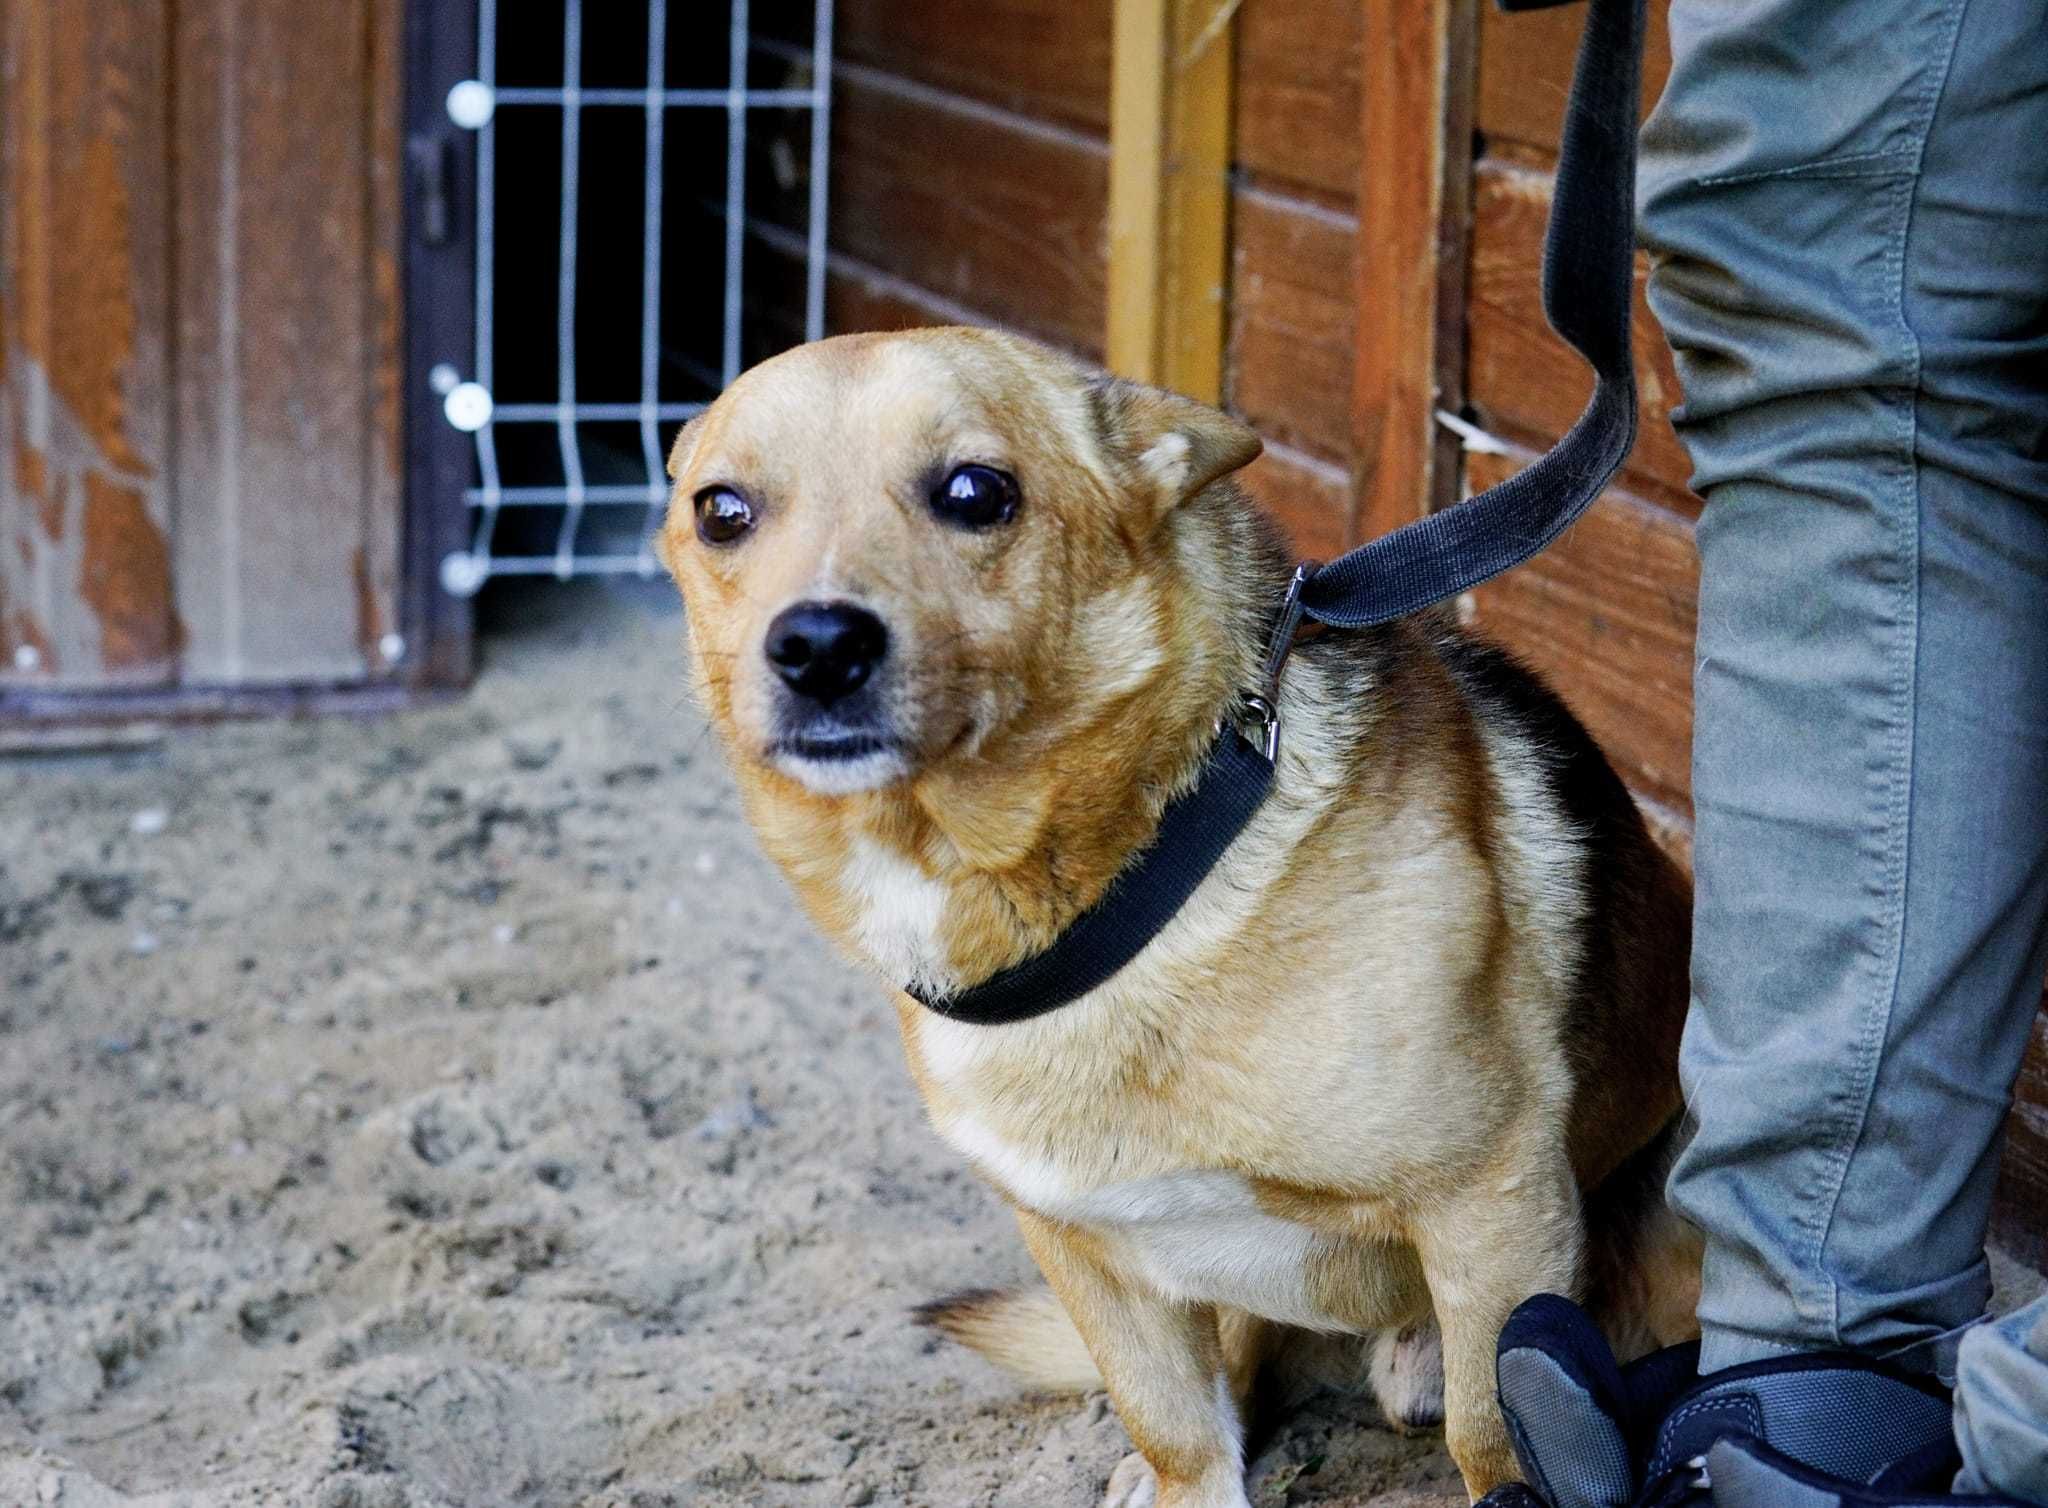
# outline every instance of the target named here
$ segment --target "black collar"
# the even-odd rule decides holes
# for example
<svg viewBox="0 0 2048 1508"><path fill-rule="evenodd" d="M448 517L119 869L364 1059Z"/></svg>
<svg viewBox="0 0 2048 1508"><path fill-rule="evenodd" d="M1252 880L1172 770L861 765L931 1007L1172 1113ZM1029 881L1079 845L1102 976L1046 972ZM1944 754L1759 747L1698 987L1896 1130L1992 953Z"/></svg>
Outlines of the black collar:
<svg viewBox="0 0 2048 1508"><path fill-rule="evenodd" d="M988 1025L1015 1023L1077 1000L1113 977L1151 942L1192 895L1262 804L1273 785L1279 744L1278 679L1302 617L1333 628L1365 628L1408 615L1460 594L1537 554L1585 511L1625 459L1635 439L1636 406L1629 334L1633 277L1633 197L1644 0L1591 0L1569 100L1544 255L1544 305L1549 324L1591 364L1597 380L1588 406L1564 438L1533 465L1480 494L1363 545L1327 565L1297 567L1282 605L1259 686L1243 691L1193 787L1166 807L1154 838L1099 899L1045 950L978 983L937 998L909 989L914 998L948 1018ZM1501 0L1505 9L1540 9L1562 0Z"/></svg>
<svg viewBox="0 0 2048 1508"><path fill-rule="evenodd" d="M1109 980L1144 949L1193 893L1263 803L1273 783L1281 729L1278 707L1278 680L1303 615L1301 593L1314 567L1306 562L1295 569L1270 641L1258 688L1243 692L1225 718L1194 786L1166 806L1152 842L1113 881L1103 895L1042 952L951 995L937 998L906 986L915 999L943 1015L980 1024L1002 1024L1029 1018L1079 998Z"/></svg>

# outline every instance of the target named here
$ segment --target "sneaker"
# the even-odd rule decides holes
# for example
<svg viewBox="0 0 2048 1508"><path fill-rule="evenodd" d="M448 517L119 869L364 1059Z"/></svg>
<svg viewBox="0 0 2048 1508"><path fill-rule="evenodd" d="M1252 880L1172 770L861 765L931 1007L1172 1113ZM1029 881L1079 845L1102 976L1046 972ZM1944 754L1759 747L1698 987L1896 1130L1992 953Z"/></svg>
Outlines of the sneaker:
<svg viewBox="0 0 2048 1508"><path fill-rule="evenodd" d="M1521 1304L1501 1334L1496 1360L1500 1401L1527 1485L1500 1489L1483 1501L1490 1508L1669 1508L1710 1503L1719 1508L1906 1508L1937 1504L1999 1505L2009 1500L1955 1496L1949 1489L1959 1464L1953 1439L1950 1394L1935 1382L1850 1353L1794 1354L1698 1376L1696 1344L1664 1350L1622 1367L1595 1324L1575 1303L1547 1294Z"/></svg>

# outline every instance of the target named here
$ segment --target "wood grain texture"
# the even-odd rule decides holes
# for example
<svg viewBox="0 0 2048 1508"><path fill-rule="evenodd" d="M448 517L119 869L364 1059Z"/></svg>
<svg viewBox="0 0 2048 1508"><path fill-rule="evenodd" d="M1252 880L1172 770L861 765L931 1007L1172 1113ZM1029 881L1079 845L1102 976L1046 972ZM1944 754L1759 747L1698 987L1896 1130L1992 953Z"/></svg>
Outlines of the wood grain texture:
<svg viewBox="0 0 2048 1508"><path fill-rule="evenodd" d="M1351 537L1352 496L1347 470L1294 448L1270 440L1260 456L1237 479L1256 503L1282 523L1298 556L1325 561L1343 552Z"/></svg>
<svg viewBox="0 0 2048 1508"><path fill-rule="evenodd" d="M6 0L0 7L0 51L7 63L0 95L0 686L157 685L171 677L182 635L165 560L174 507L165 466L170 449L170 151L162 119L168 53L162 6L136 0L73 7L48 0Z"/></svg>
<svg viewBox="0 0 2048 1508"><path fill-rule="evenodd" d="M1105 365L1121 376L1143 383L1163 383L1163 339L1169 247L1167 174L1171 72L1168 61L1174 0L1115 0L1108 203L1108 288L1103 348Z"/></svg>
<svg viewBox="0 0 2048 1508"><path fill-rule="evenodd" d="M827 330L833 333L873 330L898 330L959 323L993 324L983 312L945 303L923 289L841 256L832 256L827 269ZM800 286L803 264L801 258L788 259L794 279L793 286Z"/></svg>
<svg viewBox="0 0 2048 1508"><path fill-rule="evenodd" d="M404 519L402 377L404 360L401 261L404 225L401 143L404 0L367 0L362 98L363 292L369 400L363 411L363 543L353 563L357 608L356 647L373 673L387 669L379 645L386 634L401 628Z"/></svg>
<svg viewBox="0 0 2048 1508"><path fill-rule="evenodd" d="M2043 1272L2048 1272L2048 994L2044 994L2042 1013L2034 1022L2027 1054L2015 1087L2015 1106L2009 1118L1993 1217L1993 1237L2015 1256Z"/></svg>
<svg viewBox="0 0 2048 1508"><path fill-rule="evenodd" d="M1383 533L1453 499L1457 472L1457 446L1434 421L1435 412L1462 405L1464 259L1466 254L1474 0L1420 0L1411 4L1376 4L1365 7L1362 158L1358 202L1360 224L1352 430L1360 498L1360 529L1367 537Z"/></svg>
<svg viewBox="0 0 2048 1508"><path fill-rule="evenodd" d="M1089 355L1100 354L1106 308L1107 144L861 68L836 69L830 232L835 248L947 300L982 308L997 321Z"/></svg>
<svg viewBox="0 0 2048 1508"><path fill-rule="evenodd" d="M948 301L924 288L836 250L827 256L826 329L828 335L866 331L889 331L951 324L1000 325L987 311ZM803 341L803 296L806 279L806 244L804 238L780 225L750 220L751 241L747 250L757 302L749 304L746 316L760 326L769 350L782 350Z"/></svg>
<svg viewBox="0 0 2048 1508"><path fill-rule="evenodd" d="M1159 352L1155 381L1208 403L1221 403L1224 381L1230 234L1233 125L1234 12L1226 0L1172 0L1167 52Z"/></svg>
<svg viewBox="0 0 2048 1508"><path fill-rule="evenodd" d="M1236 161L1259 182L1270 187L1311 189L1339 204L1354 202L1358 187L1364 18L1367 8L1352 0L1252 0L1239 10L1236 73Z"/></svg>
<svg viewBox="0 0 2048 1508"><path fill-rule="evenodd" d="M1472 599L1477 627L1524 658L1564 696L1637 792L1689 821L1693 651L1696 628L1698 562L1689 519L1624 492L1610 490L1559 542L1531 561L1478 589ZM1503 457L1475 453L1467 456L1468 483L1475 491L1497 483L1535 458L1533 454Z"/></svg>
<svg viewBox="0 0 2048 1508"><path fill-rule="evenodd" d="M1590 370L1547 326L1541 304L1542 245L1553 185L1549 175L1489 158L1475 167L1467 338L1467 396L1487 426L1542 449L1567 430L1580 413L1593 385ZM1637 256L1632 337L1640 410L1638 441L1624 471L1624 484L1696 513L1697 503L1686 490L1692 466L1669 420L1682 395L1669 349L1644 297L1648 259Z"/></svg>
<svg viewBox="0 0 2048 1508"><path fill-rule="evenodd" d="M1482 8L1479 28L1476 124L1490 151L1508 145L1553 161L1559 146L1564 109L1584 18L1584 7L1574 6L1508 14L1489 4ZM1646 115L1663 88L1670 66L1667 0L1650 0L1645 41L1643 111Z"/></svg>
<svg viewBox="0 0 2048 1508"><path fill-rule="evenodd" d="M1349 216L1294 198L1247 186L1235 194L1232 296L1227 397L1231 406L1267 435L1328 462L1347 467L1351 457L1354 309L1350 294L1355 283L1356 223Z"/></svg>
<svg viewBox="0 0 2048 1508"><path fill-rule="evenodd" d="M1042 120L1067 124L1099 136L1107 135L1110 97L1112 0L990 0L967 6L954 0L836 0L835 51L841 61L859 64ZM799 12L801 39L808 41L808 5Z"/></svg>
<svg viewBox="0 0 2048 1508"><path fill-rule="evenodd" d="M379 13L365 0L305 9L274 1L204 0L179 8L175 129L187 173L178 203L180 345L177 579L189 627L187 678L230 683L354 678L368 669L361 625L394 565L370 563L369 503L396 496L396 440L385 433L393 411L378 395L378 363L393 354L376 294L377 226L392 220L371 210L374 87L370 75Z"/></svg>
<svg viewBox="0 0 2048 1508"><path fill-rule="evenodd" d="M133 0L79 7L50 0L5 0L6 54L23 87L6 89L0 256L0 461L13 481L0 504L7 609L0 624L0 673L18 685L92 690L203 683L344 681L364 676L380 638L397 627L403 501L399 481L399 0L359 0L307 10L278 1L199 0L174 9ZM23 644L37 651L36 674L16 668Z"/></svg>
<svg viewBox="0 0 2048 1508"><path fill-rule="evenodd" d="M1235 39L1232 8L1215 0L1116 0L1111 115L1108 298L1104 346L1106 365L1121 376L1169 388L1208 403L1220 402L1223 387L1230 207L1232 73Z"/></svg>

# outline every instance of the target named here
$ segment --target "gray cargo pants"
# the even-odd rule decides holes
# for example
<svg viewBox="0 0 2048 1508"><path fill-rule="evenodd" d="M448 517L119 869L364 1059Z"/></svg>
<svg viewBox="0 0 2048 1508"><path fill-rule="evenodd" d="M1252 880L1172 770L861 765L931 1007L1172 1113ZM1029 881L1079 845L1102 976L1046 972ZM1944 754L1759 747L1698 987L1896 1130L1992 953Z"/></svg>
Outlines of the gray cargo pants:
<svg viewBox="0 0 2048 1508"><path fill-rule="evenodd" d="M1672 0L1673 76L1643 138L1640 229L1656 263L1649 296L1675 350L1686 401L1677 419L1704 500L1694 763L1697 901L1693 1000L1681 1070L1701 1131L1671 1180L1674 1204L1706 1231L1703 1371L1801 1349L1851 1346L1956 1377L1958 1349L1989 1297L1983 1243L2001 1125L2048 961L2048 0ZM2048 1314L1970 1335L1961 1430L1977 1478L2048 1502ZM1973 1371L2020 1377L2031 1353L2032 1388L1971 1390Z"/></svg>

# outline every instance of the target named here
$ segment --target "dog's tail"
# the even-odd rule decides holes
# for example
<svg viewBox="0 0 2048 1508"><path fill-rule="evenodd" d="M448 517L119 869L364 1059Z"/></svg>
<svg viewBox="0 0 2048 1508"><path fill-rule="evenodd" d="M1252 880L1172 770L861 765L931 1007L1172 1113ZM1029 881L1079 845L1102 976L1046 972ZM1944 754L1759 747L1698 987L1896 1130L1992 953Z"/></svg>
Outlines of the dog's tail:
<svg viewBox="0 0 2048 1508"><path fill-rule="evenodd" d="M1077 1329L1049 1288L1040 1286L1010 1290L970 1289L920 1306L913 1313L917 1321L977 1352L1036 1391L1055 1394L1079 1394L1103 1387L1101 1376Z"/></svg>
<svg viewBox="0 0 2048 1508"><path fill-rule="evenodd" d="M1693 1135L1690 1118L1681 1111L1650 1142L1633 1154L1586 1198L1585 1213L1588 1237L1587 1303L1622 1361L1696 1336L1702 1247L1701 1233L1668 1205L1664 1190L1672 1167Z"/></svg>

